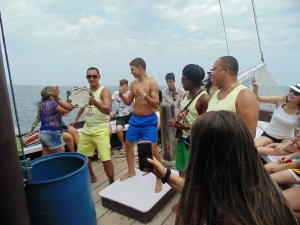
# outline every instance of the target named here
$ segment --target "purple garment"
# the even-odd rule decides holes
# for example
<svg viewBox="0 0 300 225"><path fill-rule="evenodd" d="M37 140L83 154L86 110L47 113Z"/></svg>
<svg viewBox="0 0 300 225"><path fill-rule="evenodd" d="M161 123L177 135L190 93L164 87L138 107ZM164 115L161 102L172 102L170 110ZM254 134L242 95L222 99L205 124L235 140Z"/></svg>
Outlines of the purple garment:
<svg viewBox="0 0 300 225"><path fill-rule="evenodd" d="M53 100L49 99L50 100L43 101L40 105L41 109L40 113L40 117L41 125L40 130L62 130L62 117L60 113L56 111L56 107L59 105Z"/></svg>

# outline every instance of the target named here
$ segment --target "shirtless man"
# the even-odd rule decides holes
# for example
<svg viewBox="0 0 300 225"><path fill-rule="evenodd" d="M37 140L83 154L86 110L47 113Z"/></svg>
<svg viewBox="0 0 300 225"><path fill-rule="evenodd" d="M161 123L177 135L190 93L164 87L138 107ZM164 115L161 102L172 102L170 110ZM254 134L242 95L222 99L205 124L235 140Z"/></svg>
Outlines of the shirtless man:
<svg viewBox="0 0 300 225"><path fill-rule="evenodd" d="M160 155L157 151L157 141L158 137L157 130L157 115L154 113L159 106L159 87L155 79L151 78L146 72L146 65L145 61L141 58L134 58L130 63L131 74L135 77L135 80L131 82L130 87L130 91L127 97L124 96L125 90L120 87L119 95L123 101L126 105L131 105L134 99L135 102L133 113L129 122L129 126L128 130L126 134L126 156L128 165L128 169L127 173L122 176L120 180L122 181L127 179L132 176L136 175L134 163L134 143L143 140L151 142L152 152L155 158L159 160L161 159ZM157 178L156 181L155 192L160 192L162 189L162 184L161 180Z"/></svg>
<svg viewBox="0 0 300 225"><path fill-rule="evenodd" d="M213 74L216 84L220 89L215 92L212 96L210 100L208 105L207 112L212 111L227 110L235 113L241 118L248 128L254 139L256 135L256 128L259 116L259 104L256 97L253 92L244 86L240 84L237 79L238 75L238 71L239 67L238 62L234 57L230 56L224 56L217 59L213 67Z"/></svg>

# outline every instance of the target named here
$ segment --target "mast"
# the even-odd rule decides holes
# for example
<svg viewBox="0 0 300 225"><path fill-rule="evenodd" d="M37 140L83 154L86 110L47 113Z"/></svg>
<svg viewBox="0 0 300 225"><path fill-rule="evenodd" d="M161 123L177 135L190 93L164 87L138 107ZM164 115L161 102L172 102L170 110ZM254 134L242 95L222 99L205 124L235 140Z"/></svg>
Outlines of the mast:
<svg viewBox="0 0 300 225"><path fill-rule="evenodd" d="M0 43L0 106L0 116L1 120L0 131L0 176L1 180L0 191L0 206L1 210L0 217L0 223L7 225L30 225L30 224L23 183L18 156L17 153L16 140L13 123L12 115L9 98L6 79L2 54L2 48ZM0 14L0 20L1 18L1 12Z"/></svg>

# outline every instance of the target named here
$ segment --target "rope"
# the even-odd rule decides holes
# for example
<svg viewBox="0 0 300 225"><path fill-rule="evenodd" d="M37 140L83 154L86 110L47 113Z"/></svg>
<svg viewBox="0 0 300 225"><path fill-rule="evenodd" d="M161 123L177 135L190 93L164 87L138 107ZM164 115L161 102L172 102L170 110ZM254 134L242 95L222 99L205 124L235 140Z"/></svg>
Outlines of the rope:
<svg viewBox="0 0 300 225"><path fill-rule="evenodd" d="M247 80L248 80L254 76L255 76L255 74L262 71L264 66L266 66L266 64L262 63L249 69L245 71L240 74L239 73L238 80L241 84L242 83L246 81Z"/></svg>
<svg viewBox="0 0 300 225"><path fill-rule="evenodd" d="M221 15L223 26L223 27L225 38L227 49L228 56L229 54L230 56L228 44L226 31L225 26L223 15L221 3L221 0L219 0L219 3Z"/></svg>
<svg viewBox="0 0 300 225"><path fill-rule="evenodd" d="M251 0L252 4L253 13L255 22L256 29L258 42L259 46L260 53L261 57L261 61L264 62L264 58L262 49L261 42L260 38L258 25L256 13L255 7L254 0Z"/></svg>
<svg viewBox="0 0 300 225"><path fill-rule="evenodd" d="M5 38L1 11L0 12L0 22L2 38L4 49L5 56L10 84L11 94L12 94L13 104L15 112L16 120L18 131L18 136L20 139L20 143L22 152L22 156L23 160L20 161L21 172L23 173L24 181L30 181L31 179L31 171L32 169L30 159L26 159L25 157L24 148L21 138L20 131L20 127L18 115L15 98L11 75L10 68L7 51Z"/></svg>

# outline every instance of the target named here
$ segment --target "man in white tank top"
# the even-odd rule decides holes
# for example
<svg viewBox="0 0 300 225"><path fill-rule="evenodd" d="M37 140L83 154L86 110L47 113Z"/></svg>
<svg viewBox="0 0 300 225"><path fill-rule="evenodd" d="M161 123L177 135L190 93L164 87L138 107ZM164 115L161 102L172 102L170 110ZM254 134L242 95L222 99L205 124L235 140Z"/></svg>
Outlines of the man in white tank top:
<svg viewBox="0 0 300 225"><path fill-rule="evenodd" d="M238 73L238 61L234 57L230 56L224 56L217 59L213 67L213 74L217 85L220 89L214 93L209 102L207 111L214 111L225 110L235 112L244 122L248 128L254 139L256 135L256 128L259 116L259 104L255 95L249 89L242 85L240 85L237 79Z"/></svg>

